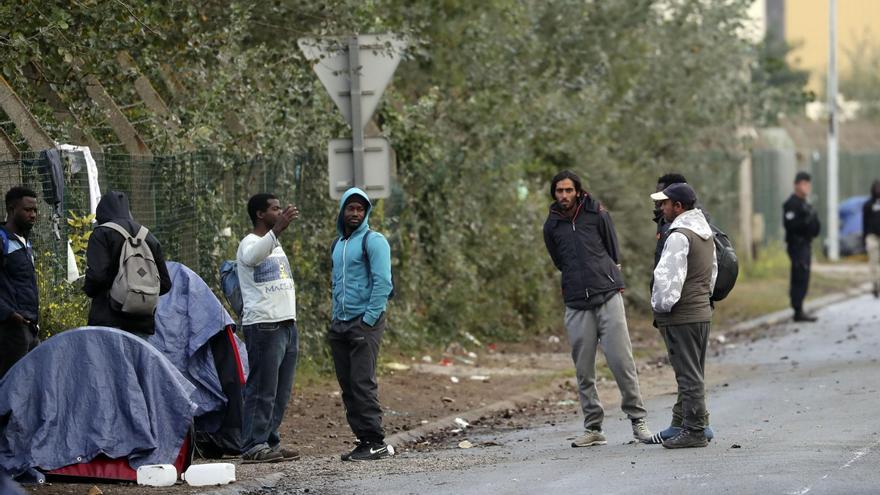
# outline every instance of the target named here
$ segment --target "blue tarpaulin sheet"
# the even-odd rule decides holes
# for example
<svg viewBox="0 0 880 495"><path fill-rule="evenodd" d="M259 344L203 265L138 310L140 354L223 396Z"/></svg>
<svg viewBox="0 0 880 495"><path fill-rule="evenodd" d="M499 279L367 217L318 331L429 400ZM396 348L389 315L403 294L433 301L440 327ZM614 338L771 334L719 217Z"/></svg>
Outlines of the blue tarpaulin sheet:
<svg viewBox="0 0 880 495"><path fill-rule="evenodd" d="M34 468L49 470L88 461L100 454L113 458L127 457L132 468L150 464L174 463L198 407L193 400L196 389L163 354L143 340L126 332L103 327L84 327L61 333L45 341L14 366L0 382L0 467L14 477L29 472Z"/></svg>
<svg viewBox="0 0 880 495"><path fill-rule="evenodd" d="M234 322L218 299L203 280L194 272L180 263L166 262L172 285L171 291L160 298L155 317L155 334L149 338L149 342L165 355L196 388L194 400L198 406L196 416L224 408L226 400L208 340ZM246 347L236 338L241 358L246 370Z"/></svg>

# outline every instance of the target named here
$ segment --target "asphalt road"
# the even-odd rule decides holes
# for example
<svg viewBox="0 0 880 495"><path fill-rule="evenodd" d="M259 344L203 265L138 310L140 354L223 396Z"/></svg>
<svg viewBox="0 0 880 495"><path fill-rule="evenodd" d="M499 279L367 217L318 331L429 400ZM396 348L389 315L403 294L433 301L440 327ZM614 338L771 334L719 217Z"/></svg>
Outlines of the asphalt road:
<svg viewBox="0 0 880 495"><path fill-rule="evenodd" d="M580 419L528 429L468 437L475 444L494 442L501 445L406 454L390 460L355 467L345 475L323 480L317 486L302 478L275 489L279 492L300 492L311 484L310 493L461 494L594 493L610 494L763 493L794 494L880 494L880 303L868 295L821 310L819 323L784 326L770 331L774 336L727 350L720 356L709 358L709 406L717 437L707 448L671 451L658 446L631 444L629 425L618 410L607 411L605 430L610 442L606 446L576 449L569 447L570 439L581 431ZM655 428L666 426L674 397L668 394L647 400L650 425Z"/></svg>

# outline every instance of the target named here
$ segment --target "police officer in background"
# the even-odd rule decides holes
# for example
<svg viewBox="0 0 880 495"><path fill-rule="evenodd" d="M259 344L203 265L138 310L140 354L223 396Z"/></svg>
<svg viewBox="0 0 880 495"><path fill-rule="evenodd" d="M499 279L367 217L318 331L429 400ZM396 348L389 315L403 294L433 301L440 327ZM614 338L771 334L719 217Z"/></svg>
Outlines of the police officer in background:
<svg viewBox="0 0 880 495"><path fill-rule="evenodd" d="M804 312L803 303L808 290L811 262L811 244L813 239L819 235L820 229L820 223L815 209L808 203L807 199L811 192L811 175L805 172L797 172L794 183L794 192L783 205L783 224L786 232L785 239L787 246L787 252L791 262L790 294L791 304L794 311L794 321L801 322L815 322L817 318Z"/></svg>

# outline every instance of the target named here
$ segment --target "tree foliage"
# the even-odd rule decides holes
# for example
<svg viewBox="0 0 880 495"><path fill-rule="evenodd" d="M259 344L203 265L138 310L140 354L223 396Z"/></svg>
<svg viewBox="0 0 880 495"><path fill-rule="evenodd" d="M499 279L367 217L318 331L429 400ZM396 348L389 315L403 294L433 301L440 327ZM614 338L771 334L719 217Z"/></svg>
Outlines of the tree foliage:
<svg viewBox="0 0 880 495"><path fill-rule="evenodd" d="M181 124L177 132L140 106L125 109L157 154L207 148L244 156L278 156L298 150L321 156L329 138L347 135L347 128L296 45L298 37L391 31L405 34L411 46L375 118L397 153L397 183L394 196L377 208L376 224L391 238L401 296L392 305L391 318L398 340L405 344L431 339L449 340L464 328L491 337L513 337L558 324L558 279L545 254L540 230L550 199L546 193L550 175L565 167L579 171L589 188L612 212L621 238L631 301L644 301L654 239L647 196L657 176L672 169L726 178L739 152L735 129L752 121L750 106L773 81L749 77L761 51L740 36L749 0L630 0L626 1L572 0L428 0L417 2L394 0L149 1L115 0L9 0L0 7L0 69L58 141L70 140L70 128L57 121L21 68L37 60L87 128L104 142L113 143L102 114L83 94L82 74L96 74L119 103L134 102L133 73L118 69L114 56L126 49L172 107ZM310 201L298 242L306 256L322 257L331 238L335 205L324 196L327 186L322 164L314 167L296 201ZM708 180L696 188L721 210L729 184ZM314 293L300 313L326 316L329 299ZM310 260L297 276L314 285L328 274ZM207 197L205 211L223 211L222 198ZM305 332L321 332L320 318L309 316ZM163 67L175 75L183 92L166 83ZM229 126L230 113L245 127L242 135Z"/></svg>

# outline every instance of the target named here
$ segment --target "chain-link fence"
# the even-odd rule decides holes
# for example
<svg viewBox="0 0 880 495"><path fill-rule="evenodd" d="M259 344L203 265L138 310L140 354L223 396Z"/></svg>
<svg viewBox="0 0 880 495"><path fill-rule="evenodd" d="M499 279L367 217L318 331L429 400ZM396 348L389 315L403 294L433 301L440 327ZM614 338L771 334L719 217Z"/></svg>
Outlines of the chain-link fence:
<svg viewBox="0 0 880 495"><path fill-rule="evenodd" d="M247 200L253 194L261 191L274 192L283 202L296 202L304 216L292 226L284 244L289 256L299 258L294 265L300 305L307 304L310 310L303 323L312 323L316 337L328 315L329 300L326 250L333 235L334 203L326 198L326 178L320 163L306 152L273 157L243 157L214 152L194 152L168 156L140 157L125 155L94 155L100 191L117 190L129 196L133 218L148 227L160 242L166 259L180 262L194 270L219 294L219 264L225 259L234 258L238 242L251 228L246 209ZM67 241L83 230L74 220L90 214L90 177L84 153L64 150L61 155L62 193L56 195L53 185L51 164L45 153L25 153L19 156L0 156L0 185L4 194L13 185L24 185L38 193L39 207L38 222L30 236L37 256L44 261L41 277L51 277L50 284L63 284L67 271ZM83 267L84 244L76 253ZM54 197L62 198L57 207L46 201Z"/></svg>
<svg viewBox="0 0 880 495"><path fill-rule="evenodd" d="M97 178L101 191L113 190L125 192L129 197L133 219L147 226L160 241L167 258L186 264L208 279L212 276L202 271L211 267L216 257L227 254L223 241L226 237L237 239L249 228L245 203L251 194L260 191L277 191L279 195L296 195L304 177L303 169L312 163L307 153L271 159L265 157L245 158L210 152L201 152L169 156L139 157L124 155L94 155L98 173ZM4 192L14 185L23 185L36 191L40 201L40 219L31 237L36 251L58 254L58 267L63 267L66 242L71 232L67 220L73 215L81 216L90 214L89 176L82 152L65 151L61 155L64 181L61 194L60 218L53 218L54 207L48 201L53 197L50 164L45 154L25 153L18 157L0 156L0 186Z"/></svg>

